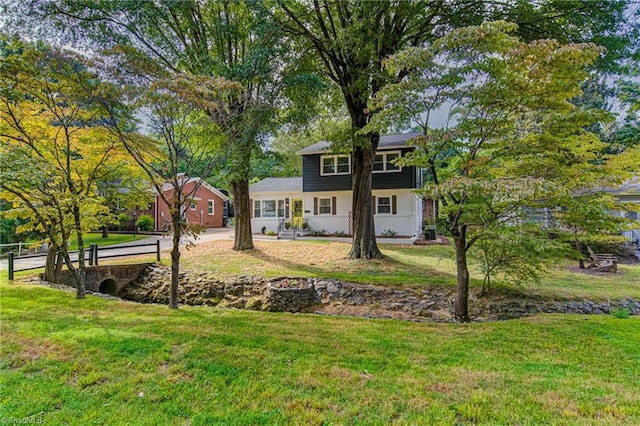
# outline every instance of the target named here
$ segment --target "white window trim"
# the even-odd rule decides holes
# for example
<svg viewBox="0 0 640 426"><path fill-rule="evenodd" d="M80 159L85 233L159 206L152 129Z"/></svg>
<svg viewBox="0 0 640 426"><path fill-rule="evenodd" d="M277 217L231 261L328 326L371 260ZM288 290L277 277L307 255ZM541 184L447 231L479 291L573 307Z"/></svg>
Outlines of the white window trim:
<svg viewBox="0 0 640 426"><path fill-rule="evenodd" d="M395 151L379 151L374 155L382 155L383 157L383 170L374 170L373 173L397 173L402 171L402 167L400 166L395 166L399 168L398 169L394 170L387 170L387 164L388 166L389 162L387 159L388 154L396 154L399 156L397 157L402 157L402 151L398 150L393 150ZM374 163L375 161L375 156L374 158Z"/></svg>
<svg viewBox="0 0 640 426"><path fill-rule="evenodd" d="M376 208L375 206L376 211L376 215L387 215L391 216L393 215L392 206L392 196L379 196L377 197L376 198ZM382 199L383 198L388 198L389 200L389 205L388 203L389 208L389 212L385 212L383 213L379 211L380 203L380 199Z"/></svg>
<svg viewBox="0 0 640 426"><path fill-rule="evenodd" d="M208 202L208 215L213 216L211 215L215 215L215 200L209 199Z"/></svg>
<svg viewBox="0 0 640 426"><path fill-rule="evenodd" d="M344 154L339 154L337 155L322 155L320 158L320 175L323 176L348 175L351 174L351 156ZM339 157L346 157L348 160L348 172L337 172L338 160ZM324 166L323 168L325 158L333 158L334 164L334 169L336 172L330 173L324 173Z"/></svg>
<svg viewBox="0 0 640 426"><path fill-rule="evenodd" d="M254 205L251 207L253 208L254 218L275 219L286 219L286 204L285 199L264 199L262 200L254 200ZM264 216L265 206L265 202L271 202L275 202L275 216ZM279 212L278 205L279 202L281 202L285 205L284 214L283 216L279 216ZM256 203L258 203L259 208L258 212L256 212Z"/></svg>
<svg viewBox="0 0 640 426"><path fill-rule="evenodd" d="M332 198L330 197L324 197L320 198L319 196L318 201L318 216L327 216L332 215L333 207ZM321 200L329 200L329 212L327 213L322 213L321 210Z"/></svg>
<svg viewBox="0 0 640 426"><path fill-rule="evenodd" d="M197 210L197 202L193 201L190 201L190 205L189 209L193 211Z"/></svg>

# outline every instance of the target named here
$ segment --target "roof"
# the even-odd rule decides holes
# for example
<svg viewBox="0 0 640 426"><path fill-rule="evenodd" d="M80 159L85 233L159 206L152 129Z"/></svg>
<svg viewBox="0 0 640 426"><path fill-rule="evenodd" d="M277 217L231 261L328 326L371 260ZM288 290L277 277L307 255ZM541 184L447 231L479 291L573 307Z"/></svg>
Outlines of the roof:
<svg viewBox="0 0 640 426"><path fill-rule="evenodd" d="M201 187L205 188L219 197L224 201L228 201L228 196L223 193L219 190L210 185L200 177L192 177L187 179L184 185L193 182L201 182ZM169 182L163 183L162 191L164 192L173 189L173 185ZM193 196L191 199L195 199Z"/></svg>
<svg viewBox="0 0 640 426"><path fill-rule="evenodd" d="M385 149L389 149L406 147L412 145L407 145L407 141L417 136L421 135L422 133L412 132L410 133L405 133L386 135L381 136L378 146L378 150ZM306 155L327 153L331 153L331 143L327 141L320 141L297 152L298 155Z"/></svg>
<svg viewBox="0 0 640 426"><path fill-rule="evenodd" d="M302 177L269 177L249 186L249 192L302 192Z"/></svg>

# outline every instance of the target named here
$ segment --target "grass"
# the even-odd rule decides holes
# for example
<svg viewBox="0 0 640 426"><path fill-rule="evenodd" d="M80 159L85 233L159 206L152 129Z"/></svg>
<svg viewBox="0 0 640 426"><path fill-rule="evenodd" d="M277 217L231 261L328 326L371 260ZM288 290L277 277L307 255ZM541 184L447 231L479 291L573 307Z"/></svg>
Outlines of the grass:
<svg viewBox="0 0 640 426"><path fill-rule="evenodd" d="M306 424L478 424L482 425L519 424L589 425L640 424L640 318L619 319L611 316L545 315L522 320L476 324L433 324L186 307L174 312L165 307L106 300L90 296L80 302L69 292L5 281L0 286L2 317L1 420L31 418L46 424L175 425Z"/></svg>
<svg viewBox="0 0 640 426"><path fill-rule="evenodd" d="M102 232L98 233L90 233L84 234L84 245L86 249L92 244L96 244L99 246L106 246L116 244L132 242L148 237L144 235L120 234L109 233L108 238L102 238ZM72 236L69 243L70 250L77 250L77 240L75 236Z"/></svg>
<svg viewBox="0 0 640 426"><path fill-rule="evenodd" d="M292 276L332 278L365 284L425 287L453 287L456 283L456 275L453 248L449 246L414 246L380 245L386 258L382 260L371 260L345 261L350 247L349 243L304 241L255 241L256 250L244 252L231 251L232 242L221 240L199 245L194 249L183 253L181 260L183 269L206 271L222 275L256 275L269 277ZM555 268L542 276L540 283L522 286L497 279L494 289L510 292L535 294L547 297L570 298L589 298L597 300L615 299L629 297L640 298L640 265L619 265L619 274L590 275L580 272L572 272L566 266ZM471 267L471 289L479 290L482 285L482 276L477 268Z"/></svg>

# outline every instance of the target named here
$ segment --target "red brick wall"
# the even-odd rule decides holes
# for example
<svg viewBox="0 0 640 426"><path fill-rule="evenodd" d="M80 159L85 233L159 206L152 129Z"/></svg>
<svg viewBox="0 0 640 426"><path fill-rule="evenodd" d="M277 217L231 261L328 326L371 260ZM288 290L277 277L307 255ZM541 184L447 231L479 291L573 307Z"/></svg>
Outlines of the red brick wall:
<svg viewBox="0 0 640 426"><path fill-rule="evenodd" d="M222 198L204 186L201 185L194 195L195 210L191 209L189 203L187 203L186 210L186 219L188 223L195 224L201 223L208 228L219 227L223 227L223 215L224 207ZM163 230L171 222L169 208L159 195L157 198L156 229ZM208 201L213 199L214 205L214 215L208 214ZM190 182L185 187L184 192L190 192L193 188L196 182ZM172 200L173 188L165 192L169 200Z"/></svg>

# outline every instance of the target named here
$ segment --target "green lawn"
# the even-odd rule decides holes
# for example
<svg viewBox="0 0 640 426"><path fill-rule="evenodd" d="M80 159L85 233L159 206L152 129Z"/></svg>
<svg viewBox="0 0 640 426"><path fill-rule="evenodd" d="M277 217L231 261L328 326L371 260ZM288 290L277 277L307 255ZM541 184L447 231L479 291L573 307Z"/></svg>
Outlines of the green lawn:
<svg viewBox="0 0 640 426"><path fill-rule="evenodd" d="M188 307L173 312L163 306L143 305L91 297L78 302L73 293L5 281L0 286L2 316L1 421L29 417L45 424L175 425L248 424L408 424L565 425L640 424L640 318L620 319L609 316L545 315L521 320L476 324L432 324L295 314L284 314Z"/></svg>
<svg viewBox="0 0 640 426"><path fill-rule="evenodd" d="M135 237L131 234L119 234L109 233L108 238L102 238L102 232L98 233L88 233L84 235L84 246L87 247L92 244L96 244L99 246L104 246L116 244L132 242L147 238L147 235L136 235ZM74 235L71 239L69 244L70 250L77 250L77 240Z"/></svg>
<svg viewBox="0 0 640 426"><path fill-rule="evenodd" d="M254 275L270 277L288 276L293 277L315 277L330 278L365 284L423 287L455 287L456 283L454 254L452 246L416 246L380 245L386 258L382 260L366 260L346 261L350 246L348 243L303 240L299 241L255 241L256 250L244 252L231 251L232 241L216 241L199 245L193 249L182 253L181 264L184 269L212 272L221 275ZM619 274L592 275L568 270L566 266L578 264L568 262L561 267L554 268L542 276L540 283L521 285L498 279L494 281L494 289L505 292L535 294L548 297L603 300L629 297L640 298L640 265L619 265ZM482 274L471 265L471 289L478 292L482 285Z"/></svg>

